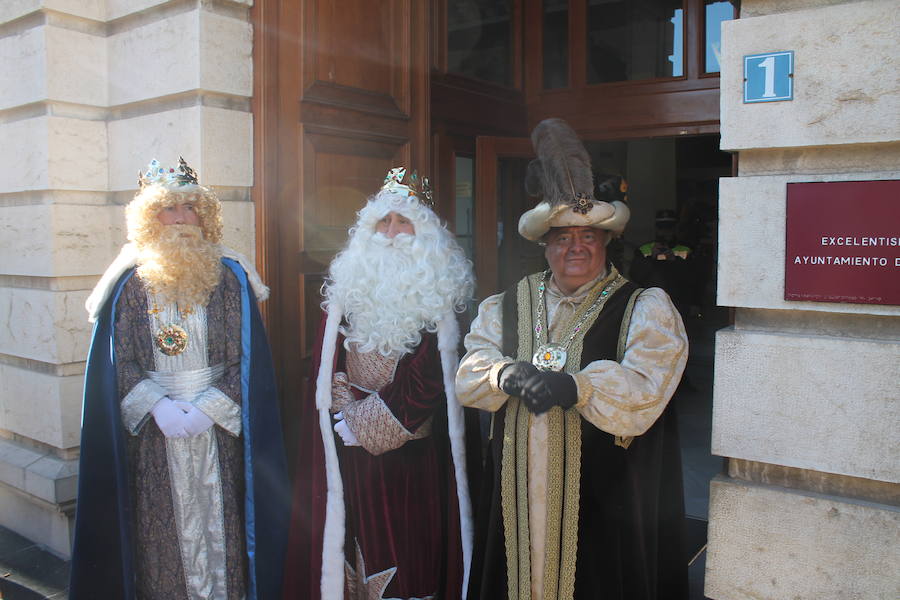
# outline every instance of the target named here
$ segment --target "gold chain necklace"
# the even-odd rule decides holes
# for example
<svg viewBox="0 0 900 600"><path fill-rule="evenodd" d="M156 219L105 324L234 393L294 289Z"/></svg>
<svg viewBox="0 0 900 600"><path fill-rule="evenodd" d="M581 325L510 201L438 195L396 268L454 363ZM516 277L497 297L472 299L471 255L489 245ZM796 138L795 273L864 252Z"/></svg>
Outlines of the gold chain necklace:
<svg viewBox="0 0 900 600"><path fill-rule="evenodd" d="M543 321L543 315L545 311L545 296L546 286L551 274L549 269L542 274L541 282L538 287L538 303L536 311L536 321L534 329L537 341L541 340L542 334L546 334L546 342L540 345L532 357L532 362L538 369L546 371L562 371L566 364L568 356L568 348L579 333L586 321L601 310L609 296L625 283L625 279L618 274L603 286L595 298L590 300L591 292L573 316L570 322L562 331L572 331L564 343L554 343L549 341L549 322L545 328Z"/></svg>

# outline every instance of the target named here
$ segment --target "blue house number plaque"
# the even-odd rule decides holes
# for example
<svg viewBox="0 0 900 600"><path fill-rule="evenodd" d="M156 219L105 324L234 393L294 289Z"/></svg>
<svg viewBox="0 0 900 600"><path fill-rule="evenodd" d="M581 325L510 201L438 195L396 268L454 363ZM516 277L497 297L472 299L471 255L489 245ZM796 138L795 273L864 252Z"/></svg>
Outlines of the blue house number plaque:
<svg viewBox="0 0 900 600"><path fill-rule="evenodd" d="M792 88L794 61L793 51L784 51L744 56L744 103L767 102L793 100L793 88Z"/></svg>

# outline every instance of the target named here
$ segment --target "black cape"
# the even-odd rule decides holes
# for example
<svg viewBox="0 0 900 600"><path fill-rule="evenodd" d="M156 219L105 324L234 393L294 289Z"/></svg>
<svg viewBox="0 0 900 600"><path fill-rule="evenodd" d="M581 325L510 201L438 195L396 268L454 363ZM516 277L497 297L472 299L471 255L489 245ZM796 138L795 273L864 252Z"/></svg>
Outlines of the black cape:
<svg viewBox="0 0 900 600"><path fill-rule="evenodd" d="M125 431L120 415L113 340L116 303L124 284L135 273L133 268L121 276L103 307L95 324L86 368L75 532L69 589L69 599L132 600L135 596L133 554ZM248 564L247 600L277 598L280 594L287 525L290 517L290 497L274 374L269 347L256 302L244 271L236 261L223 259L223 265L233 271L241 285L242 303L242 434L244 442L245 486L245 529Z"/></svg>

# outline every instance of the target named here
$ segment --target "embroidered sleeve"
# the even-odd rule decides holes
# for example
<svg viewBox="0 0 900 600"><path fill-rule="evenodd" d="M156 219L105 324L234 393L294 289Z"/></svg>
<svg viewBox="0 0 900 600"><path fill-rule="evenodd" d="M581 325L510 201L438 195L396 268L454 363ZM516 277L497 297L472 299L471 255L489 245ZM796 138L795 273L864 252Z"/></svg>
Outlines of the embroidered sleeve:
<svg viewBox="0 0 900 600"><path fill-rule="evenodd" d="M355 400L355 396L351 390L347 373L343 372L336 372L333 377L332 392L332 402L331 413L333 414L344 410L349 404Z"/></svg>
<svg viewBox="0 0 900 600"><path fill-rule="evenodd" d="M577 408L585 419L604 431L622 437L641 435L649 429L660 415L677 388L687 361L688 343L681 317L664 291L658 288L649 288L636 299L626 342L622 364L608 360L594 361L574 376L579 391Z"/></svg>
<svg viewBox="0 0 900 600"><path fill-rule="evenodd" d="M150 379L141 379L130 391L121 402L120 407L123 424L128 432L132 435L137 435L149 417L150 411L157 402L166 395L165 389Z"/></svg>
<svg viewBox="0 0 900 600"><path fill-rule="evenodd" d="M502 305L503 293L486 298L480 305L478 314L465 338L466 353L462 360L456 376L456 391L461 404L495 412L506 402L508 396L498 388L498 376L501 368L514 360L502 354Z"/></svg>
<svg viewBox="0 0 900 600"><path fill-rule="evenodd" d="M360 443L368 452L374 455L379 455L402 446L409 440L424 437L430 433L430 419L414 433L407 430L376 392L359 401L349 404L344 410L344 418L347 425Z"/></svg>
<svg viewBox="0 0 900 600"><path fill-rule="evenodd" d="M235 437L241 434L241 407L215 386L210 386L198 395L193 404L213 420L219 426Z"/></svg>

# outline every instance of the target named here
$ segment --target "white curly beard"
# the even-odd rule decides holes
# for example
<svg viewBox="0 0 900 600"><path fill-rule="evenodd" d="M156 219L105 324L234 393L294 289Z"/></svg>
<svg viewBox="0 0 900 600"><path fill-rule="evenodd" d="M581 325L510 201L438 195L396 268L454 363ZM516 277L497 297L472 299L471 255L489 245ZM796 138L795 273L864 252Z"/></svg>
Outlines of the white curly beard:
<svg viewBox="0 0 900 600"><path fill-rule="evenodd" d="M465 292L467 271L463 270L455 276L452 267L465 257L435 247L427 248L428 242L418 235L399 234L393 240L377 232L368 236L358 231L346 249L332 262L330 283L325 286L327 302L337 302L343 309L347 325L340 330L346 337L348 347L352 342L360 352L377 351L385 355L410 352L420 343L422 330L435 331L437 320L454 310L460 294Z"/></svg>

